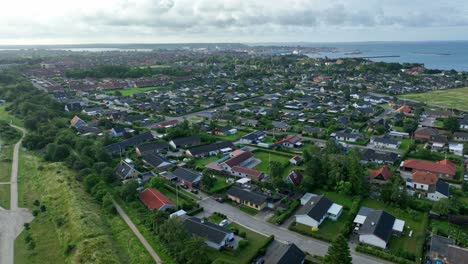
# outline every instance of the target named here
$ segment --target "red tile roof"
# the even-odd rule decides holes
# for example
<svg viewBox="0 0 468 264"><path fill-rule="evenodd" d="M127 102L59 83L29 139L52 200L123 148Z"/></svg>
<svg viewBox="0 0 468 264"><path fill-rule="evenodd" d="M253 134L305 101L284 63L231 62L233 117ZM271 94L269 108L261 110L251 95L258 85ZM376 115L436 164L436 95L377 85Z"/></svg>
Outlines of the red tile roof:
<svg viewBox="0 0 468 264"><path fill-rule="evenodd" d="M291 144L295 144L302 141L304 139L298 135L291 135L277 142L277 144L282 144L283 142L287 142Z"/></svg>
<svg viewBox="0 0 468 264"><path fill-rule="evenodd" d="M444 160L436 162L425 161L421 160L407 160L403 162L403 166L402 167L413 169L413 170L426 171L438 174L447 174L453 176L456 174L456 165L448 160Z"/></svg>
<svg viewBox="0 0 468 264"><path fill-rule="evenodd" d="M379 169L373 170L369 170L369 177L373 179L380 175L382 175L385 181L389 179L391 177L391 173L388 167L388 166L385 165Z"/></svg>
<svg viewBox="0 0 468 264"><path fill-rule="evenodd" d="M252 169L247 168L238 166L234 166L232 169L233 171L242 173L248 175L249 177L253 177L257 179L261 179L260 178L263 174L263 172Z"/></svg>
<svg viewBox="0 0 468 264"><path fill-rule="evenodd" d="M287 177L295 186L298 186L302 180L303 176L304 175L300 172L296 170L292 170Z"/></svg>
<svg viewBox="0 0 468 264"><path fill-rule="evenodd" d="M436 175L432 173L417 171L413 173L412 177L412 181L416 183L424 184L429 185L433 185L437 183L438 179L437 175Z"/></svg>
<svg viewBox="0 0 468 264"><path fill-rule="evenodd" d="M238 165L244 161L252 157L253 155L250 151L246 151L241 153L240 154L229 159L225 161L225 164L231 167Z"/></svg>
<svg viewBox="0 0 468 264"><path fill-rule="evenodd" d="M409 106L405 105L402 106L396 110L394 111L398 113L401 112L408 114L409 114L413 111L412 110Z"/></svg>
<svg viewBox="0 0 468 264"><path fill-rule="evenodd" d="M155 189L151 188L148 188L139 194L139 197L148 208L149 209L160 209L165 205L170 205L175 206L175 204L164 195L162 193Z"/></svg>

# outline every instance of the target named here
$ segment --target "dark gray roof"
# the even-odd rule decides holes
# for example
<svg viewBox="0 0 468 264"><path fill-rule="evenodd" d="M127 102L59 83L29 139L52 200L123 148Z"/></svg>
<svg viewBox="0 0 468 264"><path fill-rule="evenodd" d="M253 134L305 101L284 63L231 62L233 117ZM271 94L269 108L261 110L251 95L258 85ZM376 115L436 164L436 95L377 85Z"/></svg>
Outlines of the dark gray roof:
<svg viewBox="0 0 468 264"><path fill-rule="evenodd" d="M191 182L193 183L199 181L201 176L200 174L188 169L180 167L179 167L172 173L180 179L184 180L185 181Z"/></svg>
<svg viewBox="0 0 468 264"><path fill-rule="evenodd" d="M124 161L121 161L117 167L116 166L115 172L118 176L122 178L126 178L130 172L131 173L134 169L133 166L130 165Z"/></svg>
<svg viewBox="0 0 468 264"><path fill-rule="evenodd" d="M365 221L359 230L359 234L372 234L378 237L387 242L388 242L391 236L395 219L395 217L386 212L382 210L373 210L368 213Z"/></svg>
<svg viewBox="0 0 468 264"><path fill-rule="evenodd" d="M397 161L399 157L400 156L396 153L392 152L378 152L372 149L366 149L363 154L362 156L362 160L367 161L380 161L389 163L393 163Z"/></svg>
<svg viewBox="0 0 468 264"><path fill-rule="evenodd" d="M454 132L453 136L456 138L468 139L468 133L460 132Z"/></svg>
<svg viewBox="0 0 468 264"><path fill-rule="evenodd" d="M453 245L449 245L448 248L448 258L451 264L452 263L466 263L466 262L468 258L468 250L467 248L463 248Z"/></svg>
<svg viewBox="0 0 468 264"><path fill-rule="evenodd" d="M436 191L448 197L449 195L449 184L446 182L442 180L438 180L436 184Z"/></svg>
<svg viewBox="0 0 468 264"><path fill-rule="evenodd" d="M183 146L187 146L191 145L192 146L197 145L201 143L200 137L196 136L188 136L190 137L185 137L172 139L172 142L177 146L175 147Z"/></svg>
<svg viewBox="0 0 468 264"><path fill-rule="evenodd" d="M372 139L374 140L372 141L377 142L383 144L393 145L397 145L399 141L391 139L387 137L376 137Z"/></svg>
<svg viewBox="0 0 468 264"><path fill-rule="evenodd" d="M143 154L143 160L150 165L155 168L157 168L162 164L166 162L169 163L169 161L159 155L151 153L147 153Z"/></svg>
<svg viewBox="0 0 468 264"><path fill-rule="evenodd" d="M190 153L193 155L207 154L208 153L214 151L218 151L225 148L234 148L234 146L232 142L230 141L220 141L222 142L211 143L213 144L205 145L201 146L190 149Z"/></svg>
<svg viewBox="0 0 468 264"><path fill-rule="evenodd" d="M297 247L294 243L290 244L282 244L279 242L273 242L271 246L269 247L264 259L266 264L302 264L305 258L305 253Z"/></svg>
<svg viewBox="0 0 468 264"><path fill-rule="evenodd" d="M184 225L188 231L194 235L206 238L208 241L213 242L218 244L222 243L228 234L232 233L232 231L218 225L193 217L189 217L184 220Z"/></svg>
<svg viewBox="0 0 468 264"><path fill-rule="evenodd" d="M169 145L165 142L153 142L155 143L150 143L141 145L137 147L141 153L148 152L157 152L162 149L169 149Z"/></svg>
<svg viewBox="0 0 468 264"><path fill-rule="evenodd" d="M146 132L141 134L125 140L105 146L105 150L110 153L114 154L125 151L128 148L145 142L150 141L154 139L151 133L152 132Z"/></svg>
<svg viewBox="0 0 468 264"><path fill-rule="evenodd" d="M266 136L266 132L262 131L255 131L253 132L252 132L242 137L243 139L252 140L250 141L254 141L258 140L261 136L262 137Z"/></svg>
<svg viewBox="0 0 468 264"><path fill-rule="evenodd" d="M297 214L305 214L317 221L320 221L323 217L327 213L329 209L333 204L331 200L326 197L322 195L311 198L311 200L300 209Z"/></svg>
<svg viewBox="0 0 468 264"><path fill-rule="evenodd" d="M232 186L227 192L227 194L238 198L242 200L250 202L257 205L261 205L267 201L267 197L261 194L251 191L245 190L241 188L236 186Z"/></svg>

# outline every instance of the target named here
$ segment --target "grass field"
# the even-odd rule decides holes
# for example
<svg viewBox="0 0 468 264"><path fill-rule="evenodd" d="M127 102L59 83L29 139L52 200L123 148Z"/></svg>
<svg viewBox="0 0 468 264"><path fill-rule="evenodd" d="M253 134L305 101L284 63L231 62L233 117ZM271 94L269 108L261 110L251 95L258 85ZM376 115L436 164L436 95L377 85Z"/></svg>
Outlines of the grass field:
<svg viewBox="0 0 468 264"><path fill-rule="evenodd" d="M75 174L60 163L43 163L40 158L28 152L21 151L19 166L19 206L38 210L33 204L36 199L46 206L47 210L38 214L31 224L31 228L22 232L15 242L15 253L16 263L50 263L51 259L55 263L145 263L140 261L144 259L144 250L141 244L135 242L131 246L133 251L142 254L127 254L129 242L133 236L129 230L122 229L122 223L113 216L109 216L105 213L101 209L88 194L86 194L81 186L74 178ZM24 239L29 233L37 245L34 250L28 249Z"/></svg>
<svg viewBox="0 0 468 264"><path fill-rule="evenodd" d="M0 207L4 208L5 209L9 209L10 207L10 185L0 185Z"/></svg>
<svg viewBox="0 0 468 264"><path fill-rule="evenodd" d="M222 158L222 156L211 156L209 157L208 157L200 159L195 159L195 166L197 169L201 169L205 168L206 165L210 163L214 162Z"/></svg>
<svg viewBox="0 0 468 264"><path fill-rule="evenodd" d="M395 252L399 252L404 251L413 253L417 255L421 253L425 240L425 229L428 222L428 216L420 212L412 210L403 210L398 208L390 207L379 201L367 199L363 201L362 206L371 207L369 208L385 210L392 215L397 218L405 221L405 226L404 233L400 237L392 236L389 242L389 247L390 251ZM409 230L414 231L411 237L408 236Z"/></svg>
<svg viewBox="0 0 468 264"><path fill-rule="evenodd" d="M230 223L228 226L239 230L239 233L244 232L246 233L246 238L244 238L248 241L248 245L245 248L232 251L225 250L217 251L213 249L209 249L209 256L212 262L219 261L219 263L234 264L248 264L252 257L256 255L257 251L267 243L268 237L262 235L245 228L235 223Z"/></svg>
<svg viewBox="0 0 468 264"><path fill-rule="evenodd" d="M434 104L442 107L459 109L461 110L468 111L468 87L464 87L466 88L461 88L445 90L432 91L423 93L407 94L399 96L399 98L413 100L425 103Z"/></svg>
<svg viewBox="0 0 468 264"><path fill-rule="evenodd" d="M298 223L296 223L294 228L302 231L299 233L308 234L313 237L327 241L331 241L339 234L342 229L346 224L348 219L352 217L348 209L344 209L337 221L334 221L330 219L325 219L319 227L317 231L313 231L311 227L309 226Z"/></svg>
<svg viewBox="0 0 468 264"><path fill-rule="evenodd" d="M20 126L22 126L22 122L21 120L10 115L5 109L7 105L0 105L0 120L6 121L8 122L12 121L13 124Z"/></svg>
<svg viewBox="0 0 468 264"><path fill-rule="evenodd" d="M119 91L122 95L123 96L130 96L134 94L139 93L155 90L161 88L161 86L153 86L151 87L136 88L124 89L116 89L108 90L104 91L104 93L109 94L113 94L117 91Z"/></svg>
<svg viewBox="0 0 468 264"><path fill-rule="evenodd" d="M11 163L13 147L9 145L1 145L1 141L0 143L0 182L6 182L10 181L11 173Z"/></svg>
<svg viewBox="0 0 468 264"><path fill-rule="evenodd" d="M261 171L267 174L271 173L270 172L269 165L269 161L276 161L285 166L286 167L289 162L290 157L288 156L284 156L277 154L264 151L258 151L254 152L256 158L262 161L259 164L254 167L254 169Z"/></svg>

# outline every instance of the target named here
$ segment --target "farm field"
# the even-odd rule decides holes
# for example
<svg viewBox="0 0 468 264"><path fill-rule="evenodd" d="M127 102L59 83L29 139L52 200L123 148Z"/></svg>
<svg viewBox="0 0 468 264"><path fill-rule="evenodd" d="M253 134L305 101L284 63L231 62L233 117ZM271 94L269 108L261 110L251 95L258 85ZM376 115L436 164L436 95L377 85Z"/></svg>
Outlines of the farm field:
<svg viewBox="0 0 468 264"><path fill-rule="evenodd" d="M438 105L442 107L459 109L461 110L468 111L468 87L461 88L444 90L433 91L422 93L407 94L399 96L399 98L413 100L425 103Z"/></svg>

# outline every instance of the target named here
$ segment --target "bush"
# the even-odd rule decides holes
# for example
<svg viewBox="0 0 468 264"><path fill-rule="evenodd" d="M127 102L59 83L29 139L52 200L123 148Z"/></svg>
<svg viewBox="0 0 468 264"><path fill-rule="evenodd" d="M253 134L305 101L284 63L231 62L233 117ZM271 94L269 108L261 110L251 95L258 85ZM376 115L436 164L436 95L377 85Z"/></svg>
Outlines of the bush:
<svg viewBox="0 0 468 264"><path fill-rule="evenodd" d="M187 213L188 216L192 216L201 212L203 212L204 208L202 207L198 207L200 208L196 208L188 212Z"/></svg>
<svg viewBox="0 0 468 264"><path fill-rule="evenodd" d="M242 240L238 242L238 248L239 250L243 249L248 246L249 242L250 241L244 240Z"/></svg>
<svg viewBox="0 0 468 264"><path fill-rule="evenodd" d="M32 211L33 216L37 216L39 214L39 210L35 209Z"/></svg>
<svg viewBox="0 0 468 264"><path fill-rule="evenodd" d="M240 232L239 231L239 236L243 238L246 238L246 232L244 231Z"/></svg>
<svg viewBox="0 0 468 264"><path fill-rule="evenodd" d="M356 251L359 252L375 256L382 259L401 264L413 264L414 262L391 254L380 249L372 246L359 244L356 248Z"/></svg>

